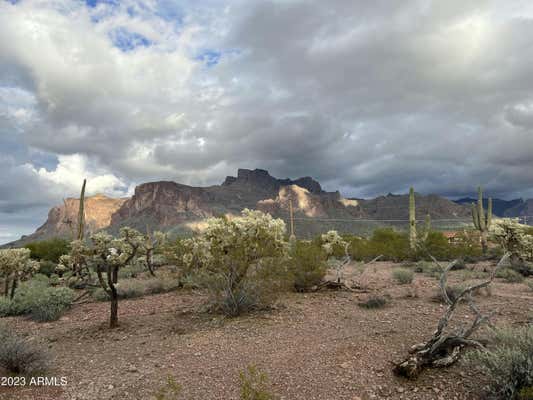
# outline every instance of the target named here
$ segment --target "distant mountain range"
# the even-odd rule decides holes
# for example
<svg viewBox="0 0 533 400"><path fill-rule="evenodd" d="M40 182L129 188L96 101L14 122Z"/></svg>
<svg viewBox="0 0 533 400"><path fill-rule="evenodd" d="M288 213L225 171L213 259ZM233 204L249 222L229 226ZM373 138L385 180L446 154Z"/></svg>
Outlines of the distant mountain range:
<svg viewBox="0 0 533 400"><path fill-rule="evenodd" d="M518 199L510 200L492 199L493 214L499 217L505 217L516 218L520 217L526 219L531 224L533 220L533 199ZM462 205L469 205L474 202L477 202L477 199L471 198L462 198L454 201L456 203ZM483 198L483 204L486 209L488 202L488 198Z"/></svg>
<svg viewBox="0 0 533 400"><path fill-rule="evenodd" d="M215 216L239 214L244 208L259 209L288 221L290 199L292 199L295 218L296 234L301 237L314 235L330 229L359 234L367 233L379 226L394 225L405 228L408 217L408 195L398 195L390 194L372 199L343 198L339 192L325 192L317 181L310 177L304 177L293 180L273 178L266 170L239 169L236 177L228 176L222 184L206 187L195 187L167 181L145 183L136 187L133 197L113 199L102 194L86 198L85 213L88 231L92 232L103 229L116 233L121 226L131 226L142 231L151 230L161 230L177 234L187 234L199 229L206 218ZM470 203L476 200L467 198L453 201L437 195L416 195L417 217L422 222L428 213L431 217L435 228L450 229L470 224ZM79 199L69 198L63 204L52 208L45 223L32 234L10 244L16 245L57 236L67 238L72 237L77 218ZM516 200L510 201L494 200L494 214L500 216L512 216L533 214L533 200Z"/></svg>

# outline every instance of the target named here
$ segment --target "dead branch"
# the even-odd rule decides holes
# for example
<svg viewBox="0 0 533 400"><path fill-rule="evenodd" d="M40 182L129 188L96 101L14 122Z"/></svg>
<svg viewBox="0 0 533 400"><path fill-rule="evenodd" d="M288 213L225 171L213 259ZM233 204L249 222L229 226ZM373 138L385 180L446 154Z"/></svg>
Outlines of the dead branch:
<svg viewBox="0 0 533 400"><path fill-rule="evenodd" d="M436 330L427 342L418 344L411 348L409 357L394 366L394 373L414 380L425 367L445 367L451 365L459 359L462 349L466 347L473 347L484 348L483 344L476 340L470 339L471 335L476 332L481 325L488 323L492 314L483 315L473 301L472 293L491 284L495 277L496 272L506 263L509 257L508 252L499 261L488 280L465 288L455 299L451 300L446 291L446 286L448 274L458 260L452 261L443 271L439 283L445 301L448 306L438 323ZM459 303L465 300L474 317L472 323L455 331L444 333ZM431 258L440 266L436 260Z"/></svg>

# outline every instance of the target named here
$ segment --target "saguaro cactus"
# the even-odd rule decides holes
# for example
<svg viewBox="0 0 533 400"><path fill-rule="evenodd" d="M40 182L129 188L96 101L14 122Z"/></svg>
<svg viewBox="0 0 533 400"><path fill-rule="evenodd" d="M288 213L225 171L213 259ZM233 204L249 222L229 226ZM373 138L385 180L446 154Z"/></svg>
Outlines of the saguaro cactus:
<svg viewBox="0 0 533 400"><path fill-rule="evenodd" d="M79 205L78 222L78 226L77 239L79 240L83 240L85 228L85 224L84 203L85 195L86 179L84 179L81 191Z"/></svg>
<svg viewBox="0 0 533 400"><path fill-rule="evenodd" d="M410 246L411 250L415 250L417 241L416 222L415 196L415 193L413 187L410 187L409 196L409 236Z"/></svg>
<svg viewBox="0 0 533 400"><path fill-rule="evenodd" d="M492 221L492 200L490 197L488 200L487 212L485 213L483 205L483 195L481 185L478 188L478 198L477 205L474 203L472 203L472 214L474 227L480 232L481 236L481 240L482 250L485 255L487 248L487 238L488 234Z"/></svg>
<svg viewBox="0 0 533 400"><path fill-rule="evenodd" d="M292 194L289 198L289 204L290 224L290 235L289 239L291 243L295 241L296 239L295 233L294 230L294 217L292 199Z"/></svg>

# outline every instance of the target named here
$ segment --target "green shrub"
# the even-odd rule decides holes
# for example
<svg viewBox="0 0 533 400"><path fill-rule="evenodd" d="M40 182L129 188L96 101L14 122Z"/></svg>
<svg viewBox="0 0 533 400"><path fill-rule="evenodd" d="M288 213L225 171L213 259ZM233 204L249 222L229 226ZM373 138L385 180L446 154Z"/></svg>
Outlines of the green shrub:
<svg viewBox="0 0 533 400"><path fill-rule="evenodd" d="M358 303L359 306L363 308L372 309L382 308L386 306L390 299L384 296L370 296L367 300Z"/></svg>
<svg viewBox="0 0 533 400"><path fill-rule="evenodd" d="M503 279L507 282L510 283L518 283L523 282L524 278L521 274L510 268L505 268L498 270L496 274L496 277Z"/></svg>
<svg viewBox="0 0 533 400"><path fill-rule="evenodd" d="M429 277L438 278L436 279L440 278L441 274L442 274L442 270L439 265L433 262L425 261L419 261L415 264L414 271L414 272L421 273Z"/></svg>
<svg viewBox="0 0 533 400"><path fill-rule="evenodd" d="M28 375L32 375L45 372L50 368L50 356L44 349L18 336L4 326L0 326L0 366L13 374Z"/></svg>
<svg viewBox="0 0 533 400"><path fill-rule="evenodd" d="M518 400L533 400L533 386L529 386L531 387L526 387L521 389L518 395Z"/></svg>
<svg viewBox="0 0 533 400"><path fill-rule="evenodd" d="M526 283L530 290L533 291L533 279L531 279L526 282Z"/></svg>
<svg viewBox="0 0 533 400"><path fill-rule="evenodd" d="M446 286L446 292L448 297L452 302L455 301L460 294L464 289L464 287L460 286ZM446 302L441 289L439 288L436 292L434 296L432 296L432 300L439 303L445 304Z"/></svg>
<svg viewBox="0 0 533 400"><path fill-rule="evenodd" d="M294 280L294 287L296 291L304 291L320 283L324 277L327 268L326 255L321 245L314 242L309 242L297 241L291 250L290 255L289 267Z"/></svg>
<svg viewBox="0 0 533 400"><path fill-rule="evenodd" d="M74 291L65 287L49 287L46 282L39 280L33 280L23 284L19 289L10 303L5 305L7 311L7 315L29 315L33 320L40 321L50 321L57 320L65 310L69 308L74 298Z"/></svg>
<svg viewBox="0 0 533 400"><path fill-rule="evenodd" d="M240 217L228 218L209 218L206 229L199 235L184 242L185 249L184 259L187 269L196 275L195 280L209 292L210 310L221 312L229 316L236 316L254 309L265 308L272 304L282 291L286 290L291 283L287 266L288 248L285 238L285 226L284 222L260 211L253 211L245 209Z"/></svg>
<svg viewBox="0 0 533 400"><path fill-rule="evenodd" d="M495 399L520 399L519 393L526 393L533 385L533 325L520 328L499 330L495 332L494 341L494 346L487 351L480 350L472 352L468 357L471 364L482 372L490 381L488 392L489 397Z"/></svg>
<svg viewBox="0 0 533 400"><path fill-rule="evenodd" d="M11 314L11 303L12 303L10 299L5 297L0 297L0 318L3 317L10 316Z"/></svg>
<svg viewBox="0 0 533 400"><path fill-rule="evenodd" d="M169 274L162 274L155 278L140 279L138 278L121 280L116 286L119 299L124 299L135 298L153 294L162 293L174 290L179 287L179 281L173 276ZM92 291L91 296L98 301L107 301L110 299L104 289L99 287Z"/></svg>
<svg viewBox="0 0 533 400"><path fill-rule="evenodd" d="M40 296L36 298L34 303L31 307L30 317L34 320L42 322L47 321L54 321L60 318L64 311L70 307L74 299L74 293L71 289L64 287L57 288L49 288L45 291L41 292Z"/></svg>
<svg viewBox="0 0 533 400"><path fill-rule="evenodd" d="M414 276L414 275L413 271L405 268L394 268L392 272L393 279L398 283L401 284L408 284L412 283Z"/></svg>
<svg viewBox="0 0 533 400"><path fill-rule="evenodd" d="M49 277L56 272L57 265L55 262L46 260L41 260L39 266L39 273L45 275Z"/></svg>
<svg viewBox="0 0 533 400"><path fill-rule="evenodd" d="M26 248L30 249L31 253L31 258L39 260L44 260L52 262L57 264L61 256L69 253L70 249L70 243L66 240L58 238L53 238L48 240L38 241L30 243L25 246Z"/></svg>
<svg viewBox="0 0 533 400"><path fill-rule="evenodd" d="M246 371L240 372L240 400L273 400L277 398L270 392L268 378L265 373L259 372L255 366L249 366Z"/></svg>
<svg viewBox="0 0 533 400"><path fill-rule="evenodd" d="M168 376L166 384L160 388L154 396L156 400L174 400L179 399L182 391L182 386L176 382L172 376Z"/></svg>

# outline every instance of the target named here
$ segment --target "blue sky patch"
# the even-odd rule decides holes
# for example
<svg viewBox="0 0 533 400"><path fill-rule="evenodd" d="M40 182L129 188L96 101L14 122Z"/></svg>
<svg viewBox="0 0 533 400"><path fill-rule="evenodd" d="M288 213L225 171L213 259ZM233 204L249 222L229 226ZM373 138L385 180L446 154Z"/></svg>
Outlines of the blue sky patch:
<svg viewBox="0 0 533 400"><path fill-rule="evenodd" d="M208 67L212 67L216 65L219 61L222 55L223 54L219 51L213 50L212 49L208 49L203 51L195 57L195 59L203 62Z"/></svg>
<svg viewBox="0 0 533 400"><path fill-rule="evenodd" d="M125 28L118 28L113 30L109 34L109 36L113 42L114 46L125 52L131 51L140 46L145 47L149 47L152 43L149 39L138 33L129 31Z"/></svg>
<svg viewBox="0 0 533 400"><path fill-rule="evenodd" d="M114 6L118 6L119 5L119 1L117 0L85 0L86 5L92 8L96 7L99 4L105 4Z"/></svg>

